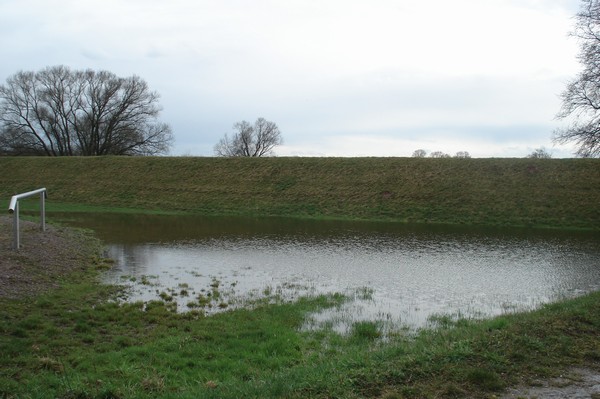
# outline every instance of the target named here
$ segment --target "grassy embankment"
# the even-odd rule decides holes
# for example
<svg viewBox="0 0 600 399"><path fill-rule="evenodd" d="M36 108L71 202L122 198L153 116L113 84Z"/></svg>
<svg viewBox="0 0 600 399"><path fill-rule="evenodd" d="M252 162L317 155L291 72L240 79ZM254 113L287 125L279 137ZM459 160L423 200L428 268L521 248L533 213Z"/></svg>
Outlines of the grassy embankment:
<svg viewBox="0 0 600 399"><path fill-rule="evenodd" d="M265 305L253 310L237 310L206 318L199 312L175 314L168 303L156 302L144 309L140 304L118 306L108 301L114 288L97 285L95 274L103 266L89 247L89 271L61 277L61 287L30 298L0 301L0 397L117 398L217 398L240 397L355 398L490 397L506 386L557 373L571 365L597 365L600 361L600 293L543 307L538 311L477 322L440 320L440 328L411 335L399 334L382 343L376 323L358 323L346 338L332 331L302 332L299 328L308 312L325 306L336 306L343 298L335 296L304 300L294 304ZM456 223L544 225L557 227L598 228L598 161L464 160L414 160L392 159L340 160L302 159L244 160L107 158L103 159L0 159L2 196L46 185L50 192L50 206L58 200L61 208L75 210L78 203L101 207L219 213L290 214L295 216L373 218ZM384 170L411 170L410 178ZM447 169L466 174L458 181ZM7 168L23 167L19 173L6 173ZM194 175L198 183L184 183ZM233 177L224 182L225 171ZM402 211L412 200L413 208Z"/></svg>
<svg viewBox="0 0 600 399"><path fill-rule="evenodd" d="M255 159L177 158L6 158L0 158L0 206L16 193L44 186L49 190L49 210L104 210L172 212L263 216L267 215L322 218L341 218L438 223L600 229L600 159L535 160L531 159L425 159L403 158L277 158Z"/></svg>

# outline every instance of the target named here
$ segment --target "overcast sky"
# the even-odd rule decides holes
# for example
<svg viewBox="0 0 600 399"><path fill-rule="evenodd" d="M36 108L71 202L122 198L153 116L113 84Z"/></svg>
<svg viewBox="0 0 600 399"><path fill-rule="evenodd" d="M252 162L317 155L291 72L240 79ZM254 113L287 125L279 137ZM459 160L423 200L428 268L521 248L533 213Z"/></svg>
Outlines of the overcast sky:
<svg viewBox="0 0 600 399"><path fill-rule="evenodd" d="M171 155L213 156L213 145L239 121L263 117L279 124L285 143L276 149L277 156L410 156L415 149L453 153L466 150L474 157L522 157L539 147L545 147L556 157L571 157L572 146L552 146L552 131L565 123L554 118L561 105L559 95L580 69L577 59L578 42L568 34L573 28L579 0L162 0L0 0L0 82L20 70L36 71L47 66L65 65L75 69L109 70L122 77L138 75L161 95L161 121L172 125L176 141Z"/></svg>

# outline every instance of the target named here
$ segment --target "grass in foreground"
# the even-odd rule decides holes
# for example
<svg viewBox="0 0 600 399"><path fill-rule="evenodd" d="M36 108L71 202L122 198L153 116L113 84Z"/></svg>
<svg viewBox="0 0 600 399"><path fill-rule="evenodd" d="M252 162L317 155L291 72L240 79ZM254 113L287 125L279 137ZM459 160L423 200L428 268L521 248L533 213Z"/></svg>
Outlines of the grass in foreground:
<svg viewBox="0 0 600 399"><path fill-rule="evenodd" d="M438 329L424 330L414 335L400 334L381 341L376 324L360 322L346 338L331 331L301 332L300 328L307 313L320 308L339 304L345 298L332 296L304 299L292 304L262 305L253 310L237 310L208 317L196 312L176 314L164 303L117 305L106 300L115 288L98 285L92 277L79 274L58 289L29 300L0 300L0 307L0 397L13 398L45 397L68 398L201 398L277 397L346 398L372 397L393 398L490 397L507 386L541 376L553 375L569 365L600 362L600 297L598 293L548 306L536 312L502 317L480 322L464 321L441 323Z"/></svg>
<svg viewBox="0 0 600 399"><path fill-rule="evenodd" d="M19 299L0 298L0 397L5 398L289 398L420 398L491 397L509 385L559 373L571 365L600 365L600 292L546 307L538 311L476 322L438 317L438 328L411 334L402 332L383 340L378 323L356 323L347 337L330 330L304 331L300 329L309 312L341 304L346 298L335 295L304 299L295 303L261 304L252 310L236 310L208 317L199 312L176 314L168 303L133 304L119 305L108 300L117 294L117 288L97 283L98 272L107 266L97 257L98 243L83 234L80 240L55 241L55 246L77 256L78 260L70 272L37 276L39 258L25 256L36 248L30 244L14 260L27 262L29 274L44 283L53 282ZM0 256L5 260L8 250L7 225L0 225ZM50 271L69 257L45 257L43 266ZM50 230L59 236L61 230Z"/></svg>

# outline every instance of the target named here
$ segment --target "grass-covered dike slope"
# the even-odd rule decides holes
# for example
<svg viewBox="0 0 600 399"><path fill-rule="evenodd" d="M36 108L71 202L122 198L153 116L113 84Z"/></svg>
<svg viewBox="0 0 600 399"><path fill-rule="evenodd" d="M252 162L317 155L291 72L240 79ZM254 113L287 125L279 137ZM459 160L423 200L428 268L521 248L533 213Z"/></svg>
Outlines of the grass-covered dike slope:
<svg viewBox="0 0 600 399"><path fill-rule="evenodd" d="M48 187L50 210L58 209L73 210L79 207L99 207L110 210L121 209L208 214L366 219L422 223L437 223L600 229L600 159L461 159L375 158L213 158L191 157L0 157L0 205L17 193L40 187Z"/></svg>

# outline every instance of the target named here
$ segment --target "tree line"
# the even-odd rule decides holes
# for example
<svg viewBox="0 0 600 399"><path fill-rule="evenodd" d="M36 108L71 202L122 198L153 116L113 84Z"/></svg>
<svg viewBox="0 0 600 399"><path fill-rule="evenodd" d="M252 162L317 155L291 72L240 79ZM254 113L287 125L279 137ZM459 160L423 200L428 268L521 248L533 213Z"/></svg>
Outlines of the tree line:
<svg viewBox="0 0 600 399"><path fill-rule="evenodd" d="M417 158L424 158L429 156L431 158L450 158L452 157L457 158L461 158L465 159L468 158L472 158L468 151L459 151L453 156L450 155L441 151L433 151L428 155L427 151L423 149L417 149L412 153L412 157Z"/></svg>
<svg viewBox="0 0 600 399"><path fill-rule="evenodd" d="M464 151L459 151L453 156L442 151L433 151L428 155L427 151L422 149L418 149L413 152L412 157L417 158L423 158L427 157L434 158L453 158L466 159L471 158L470 152ZM549 151L542 147L536 149L527 155L527 158L540 158L547 159L552 158L552 154Z"/></svg>

